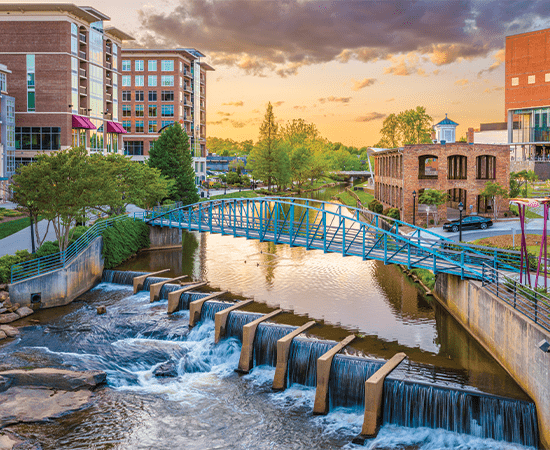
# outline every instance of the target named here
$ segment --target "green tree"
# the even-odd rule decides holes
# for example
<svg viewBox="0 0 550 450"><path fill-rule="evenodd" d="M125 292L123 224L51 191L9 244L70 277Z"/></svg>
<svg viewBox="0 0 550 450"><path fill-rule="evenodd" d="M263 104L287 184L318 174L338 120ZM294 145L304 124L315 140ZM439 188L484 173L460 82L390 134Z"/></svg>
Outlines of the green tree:
<svg viewBox="0 0 550 450"><path fill-rule="evenodd" d="M491 199L492 203L494 219L496 220L498 216L500 207L498 199L503 199L508 198L508 192L501 184L494 182L489 181L485 183L485 189L479 194L487 199Z"/></svg>
<svg viewBox="0 0 550 450"><path fill-rule="evenodd" d="M532 188L538 179L538 177L533 170L523 170L518 172L512 172L510 175L510 197L514 198L520 195L523 195L523 197L528 197L528 188L530 184Z"/></svg>
<svg viewBox="0 0 550 450"><path fill-rule="evenodd" d="M169 179L174 180L174 188L170 196L172 200L183 202L184 205L195 203L199 201L199 197L195 183L195 174L192 163L192 159L189 146L189 139L186 133L182 128L180 124L176 122L165 129L157 140L153 149L150 150L148 165L159 170L161 174Z"/></svg>
<svg viewBox="0 0 550 450"><path fill-rule="evenodd" d="M285 126L281 128L281 138L293 146L303 144L309 140L315 140L319 136L319 132L314 124L305 122L304 119L298 118L300 119L294 119Z"/></svg>
<svg viewBox="0 0 550 450"><path fill-rule="evenodd" d="M304 182L305 183L310 176L314 157L312 150L304 145L300 145L291 150L290 159L290 168L292 180L298 184L300 188Z"/></svg>
<svg viewBox="0 0 550 450"><path fill-rule="evenodd" d="M427 143L431 143L431 125L432 119L426 112L425 107L417 106L416 109L407 110L399 114L398 119L399 125L403 139L403 144L405 145Z"/></svg>
<svg viewBox="0 0 550 450"><path fill-rule="evenodd" d="M244 168L244 164L243 160L235 159L230 162L228 166L230 171L235 171L240 176Z"/></svg>
<svg viewBox="0 0 550 450"><path fill-rule="evenodd" d="M422 194L419 198L419 203L428 205L436 207L434 213L436 223L440 222L439 221L438 207L446 202L448 198L448 194L443 191L434 189L425 189ZM427 218L429 213L429 210L427 210Z"/></svg>
<svg viewBox="0 0 550 450"><path fill-rule="evenodd" d="M376 145L376 147L384 148L386 147L393 148L398 147L401 140L401 132L400 123L396 114L392 113L386 117L383 123L382 129L379 131L382 137L380 141Z"/></svg>

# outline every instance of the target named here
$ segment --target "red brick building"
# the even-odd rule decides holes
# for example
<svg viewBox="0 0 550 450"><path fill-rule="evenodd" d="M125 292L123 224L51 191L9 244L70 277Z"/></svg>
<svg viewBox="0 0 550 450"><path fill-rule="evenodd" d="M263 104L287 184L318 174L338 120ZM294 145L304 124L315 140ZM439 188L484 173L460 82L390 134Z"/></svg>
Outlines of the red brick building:
<svg viewBox="0 0 550 450"><path fill-rule="evenodd" d="M506 37L505 76L505 108L507 113L508 127L508 142L514 145L514 159L550 159L550 28ZM514 122L518 122L517 126L513 126Z"/></svg>
<svg viewBox="0 0 550 450"><path fill-rule="evenodd" d="M13 72L10 77L10 92L16 99L15 157L16 164L29 163L38 153L58 150L82 144L91 152L117 152L121 150L123 129L119 122L121 114L121 104L119 100L121 52L121 42L132 37L113 27L104 27L109 17L91 7L80 7L70 4L18 3L0 3L0 58Z"/></svg>
<svg viewBox="0 0 550 450"><path fill-rule="evenodd" d="M487 203L480 193L484 188L487 181L497 182L506 188L509 184L510 170L509 147L500 145L457 143L446 144L428 144L410 145L393 149L379 150L374 152L375 168L375 198L385 206L399 209L402 220L409 223L413 223L413 203L416 203L416 224L426 223L426 215L421 213L418 200L425 189L436 189L449 193L449 199L446 205L439 206L439 219L447 219L447 207L456 208L461 201L466 213L486 213L492 211L492 205ZM416 192L416 201L413 201L413 192ZM501 207L506 207L506 201L502 201Z"/></svg>

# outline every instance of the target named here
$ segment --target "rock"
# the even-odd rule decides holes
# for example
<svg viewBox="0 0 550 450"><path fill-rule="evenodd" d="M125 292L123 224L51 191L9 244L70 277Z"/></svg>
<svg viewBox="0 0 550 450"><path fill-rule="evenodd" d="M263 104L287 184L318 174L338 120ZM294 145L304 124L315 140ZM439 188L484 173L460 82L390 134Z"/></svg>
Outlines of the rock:
<svg viewBox="0 0 550 450"><path fill-rule="evenodd" d="M102 306L97 307L97 314L102 315L100 314L105 314L106 312L106 308L103 304Z"/></svg>
<svg viewBox="0 0 550 450"><path fill-rule="evenodd" d="M43 368L28 370L10 370L0 372L0 376L9 379L11 382L12 386L39 386L56 389L70 391L74 391L82 389L93 389L99 385L106 383L106 373L102 371L85 371L79 372L62 369Z"/></svg>
<svg viewBox="0 0 550 450"><path fill-rule="evenodd" d="M21 317L25 317L29 315L33 314L34 311L33 310L29 308L24 306L25 307L21 307L16 310L16 314L17 314Z"/></svg>
<svg viewBox="0 0 550 450"><path fill-rule="evenodd" d="M0 314L2 314L7 311L7 309L2 307L0 309Z"/></svg>
<svg viewBox="0 0 550 450"><path fill-rule="evenodd" d="M175 363L170 361L162 364L156 368L153 372L153 376L154 375L158 377L177 377L178 375L177 369Z"/></svg>
<svg viewBox="0 0 550 450"><path fill-rule="evenodd" d="M32 422L43 421L50 418L58 417L68 412L79 409L89 403L92 395L90 391L82 390L74 392L70 392L39 387L12 387L2 393L2 401L0 404L0 427L23 422Z"/></svg>
<svg viewBox="0 0 550 450"><path fill-rule="evenodd" d="M4 332L8 337L14 337L20 334L18 329L14 327L7 325L0 325L0 330Z"/></svg>
<svg viewBox="0 0 550 450"><path fill-rule="evenodd" d="M10 312L11 313L5 313L0 315L0 324L3 324L12 322L21 318L20 317L18 314Z"/></svg>
<svg viewBox="0 0 550 450"><path fill-rule="evenodd" d="M0 434L0 449L3 450L11 450L17 446L18 446L24 442L16 437L12 434L5 431L1 431Z"/></svg>
<svg viewBox="0 0 550 450"><path fill-rule="evenodd" d="M9 293L3 290L1 291L0 292L0 301L5 301L9 299Z"/></svg>
<svg viewBox="0 0 550 450"><path fill-rule="evenodd" d="M8 389L11 385L11 380L7 379L9 378L1 377L0 375L0 392L2 392ZM0 448L1 450L1 446Z"/></svg>
<svg viewBox="0 0 550 450"><path fill-rule="evenodd" d="M0 330L0 341L7 338L7 334L3 331Z"/></svg>

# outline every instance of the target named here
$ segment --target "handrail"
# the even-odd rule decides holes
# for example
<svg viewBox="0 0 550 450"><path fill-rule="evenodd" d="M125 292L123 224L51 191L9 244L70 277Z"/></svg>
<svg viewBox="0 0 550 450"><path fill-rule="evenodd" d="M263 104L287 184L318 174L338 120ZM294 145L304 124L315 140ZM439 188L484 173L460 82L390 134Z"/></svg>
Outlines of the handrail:
<svg viewBox="0 0 550 450"><path fill-rule="evenodd" d="M482 280L482 287L489 291L521 313L548 331L550 331L550 297L541 293L530 287L520 283L508 275L504 272L486 264L482 266L483 275Z"/></svg>
<svg viewBox="0 0 550 450"><path fill-rule="evenodd" d="M63 268L73 261L83 250L87 248L94 239L102 235L104 231L115 223L124 220L128 220L130 216L124 215L97 222L72 244L68 246L65 251L20 263L15 264L11 266L11 283L17 282Z"/></svg>

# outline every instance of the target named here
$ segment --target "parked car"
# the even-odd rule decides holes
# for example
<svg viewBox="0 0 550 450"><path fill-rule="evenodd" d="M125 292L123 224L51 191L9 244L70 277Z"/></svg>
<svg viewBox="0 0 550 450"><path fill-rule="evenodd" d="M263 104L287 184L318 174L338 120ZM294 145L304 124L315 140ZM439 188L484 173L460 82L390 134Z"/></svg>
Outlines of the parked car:
<svg viewBox="0 0 550 450"><path fill-rule="evenodd" d="M466 216L462 218L462 229L475 228L486 229L494 224L493 223L492 220L488 218L477 216ZM460 220L455 220L447 222L443 225L443 229L447 231L458 232L460 225Z"/></svg>

